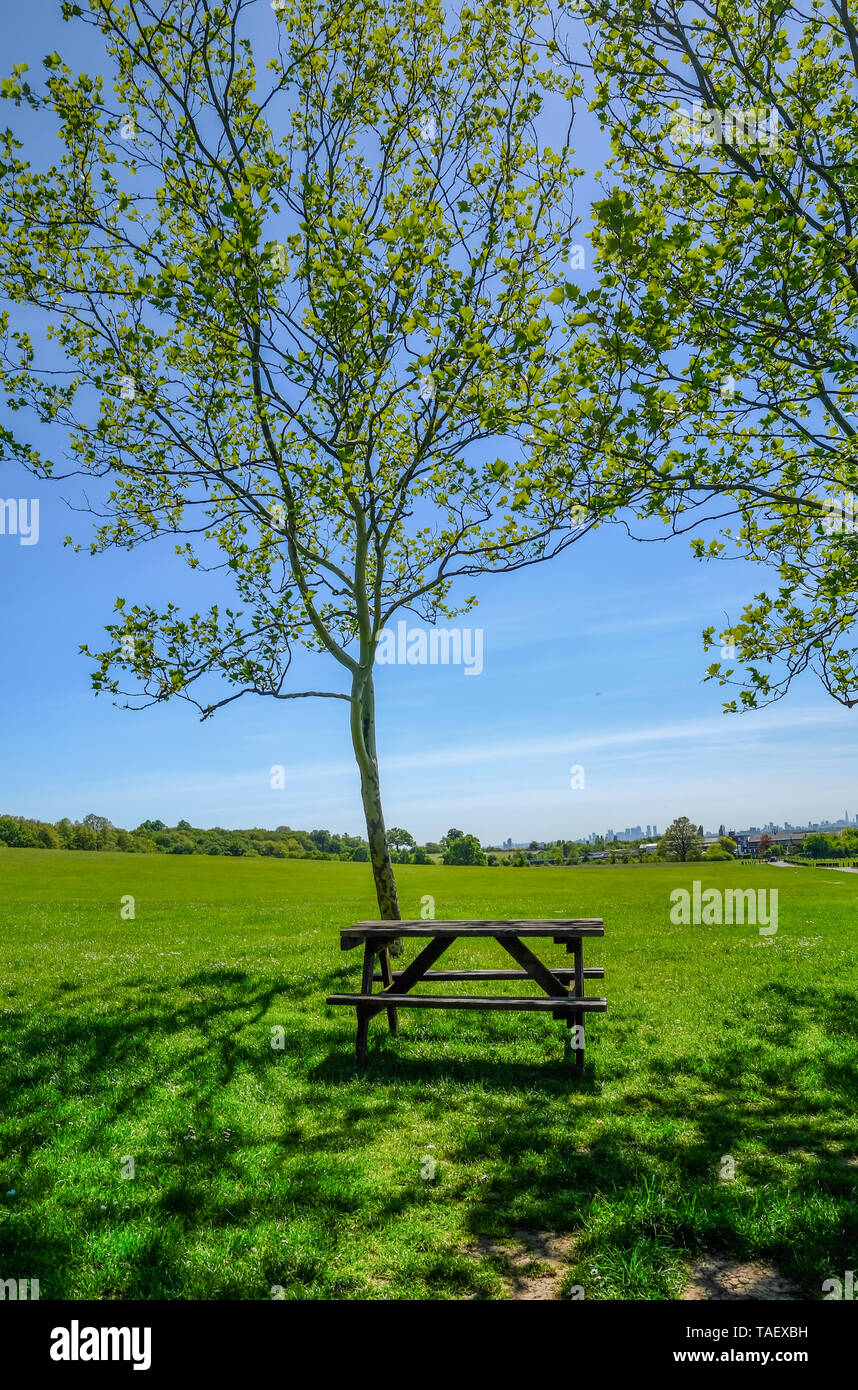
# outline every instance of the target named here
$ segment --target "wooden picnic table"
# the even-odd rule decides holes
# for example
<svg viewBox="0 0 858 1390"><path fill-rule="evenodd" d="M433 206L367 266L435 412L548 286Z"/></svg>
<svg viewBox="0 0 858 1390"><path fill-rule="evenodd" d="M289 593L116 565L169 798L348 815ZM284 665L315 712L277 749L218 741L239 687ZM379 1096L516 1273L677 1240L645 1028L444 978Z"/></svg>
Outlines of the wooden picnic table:
<svg viewBox="0 0 858 1390"><path fill-rule="evenodd" d="M604 936L603 919L548 919L363 921L341 930L341 950L364 946L361 993L337 993L327 996L328 1004L356 1006L357 1015L356 1059L362 1065L366 1058L369 1020L386 1009L391 1033L398 1031L398 1011L400 1007L503 1010L548 1012L574 1030L572 1044L576 1059L576 1076L584 1071L585 1013L606 1012L607 999L584 996L584 980L605 978L603 967L583 967L583 938ZM494 938L516 962L516 968L488 969L432 970L432 966L456 939ZM530 979L542 988L544 996L410 994L412 987L426 981L517 980ZM548 967L535 955L525 940L548 937L574 957L572 967ZM400 938L415 938L426 943L411 964L400 970L392 970L390 951L391 943ZM373 982L380 981L384 987L373 994Z"/></svg>

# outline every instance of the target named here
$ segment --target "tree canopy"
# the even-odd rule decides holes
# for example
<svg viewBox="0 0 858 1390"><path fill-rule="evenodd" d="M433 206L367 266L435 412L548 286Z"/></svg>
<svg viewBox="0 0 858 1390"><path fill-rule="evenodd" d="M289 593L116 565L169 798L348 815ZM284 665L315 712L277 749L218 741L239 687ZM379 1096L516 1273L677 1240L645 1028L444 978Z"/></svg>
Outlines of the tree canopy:
<svg viewBox="0 0 858 1390"><path fill-rule="evenodd" d="M71 469L104 481L92 551L167 539L218 598L194 612L118 598L108 648L96 654L95 686L137 707L177 697L193 702L203 717L248 693L287 701L316 696L347 702L381 916L399 915L380 794L372 672L376 643L395 614L408 610L430 623L470 609L474 576L532 565L579 539L594 522L571 508L568 465L561 485L545 483L543 465L559 435L594 429L576 387L581 371L599 377L560 275L574 228L569 130L578 82L551 64L534 40L534 6L482 3L448 16L434 0L371 0L357 7L278 0L275 13L244 0L66 4L66 18L92 26L107 57L108 76L75 73L57 52L44 59L44 84L31 83L20 65L2 85L2 97L59 129L58 161L37 169L12 129L0 134L0 290L34 330L9 325L1 380L18 422L0 438L5 453L44 475ZM324 689L304 689L291 678L293 649L330 655L340 678ZM71 443L60 461L36 448L32 422L62 427ZM552 100L551 141L539 132Z"/></svg>
<svg viewBox="0 0 858 1390"><path fill-rule="evenodd" d="M707 677L738 689L725 706L729 711L782 698L800 673L813 670L836 701L851 707L858 699L858 533L854 501L858 491L858 100L858 26L844 3L824 0L805 8L789 0L681 0L677 5L657 0L608 1L569 20L592 60L598 110L614 151L606 167L606 195L596 202L594 239L605 301L604 322L615 326L616 374L632 406L604 455L603 480L626 498L639 521L689 536L700 559L740 556L772 569L776 584L704 633L704 646L721 650Z"/></svg>
<svg viewBox="0 0 858 1390"><path fill-rule="evenodd" d="M696 826L685 816L677 818L668 826L659 843L659 854L663 857L683 861L700 859L702 855L702 838Z"/></svg>

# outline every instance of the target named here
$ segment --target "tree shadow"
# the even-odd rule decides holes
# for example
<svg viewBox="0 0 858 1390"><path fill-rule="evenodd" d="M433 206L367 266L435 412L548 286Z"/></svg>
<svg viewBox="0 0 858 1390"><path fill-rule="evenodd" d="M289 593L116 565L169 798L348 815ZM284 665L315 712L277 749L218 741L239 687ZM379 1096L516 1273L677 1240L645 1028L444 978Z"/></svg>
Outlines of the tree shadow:
<svg viewBox="0 0 858 1390"><path fill-rule="evenodd" d="M461 1029L461 1053L450 1056L450 1036L420 1041L420 1056L389 1034L383 1015L375 1023L367 1065L358 1072L341 1010L325 1018L323 995L350 971L348 965L322 974L260 976L244 969L204 969L154 982L131 976L117 984L110 1013L98 989L65 991L45 1010L6 1010L0 1046L0 1080L6 1103L4 1171L29 1205L7 1206L0 1228L0 1253L30 1277L43 1278L46 1297L71 1286L94 1226L85 1211L68 1229L40 1228L30 1208L51 1199L65 1159L46 1161L67 1114L74 1115L74 1158L105 1165L105 1136L115 1124L150 1125L145 1162L160 1179L144 1203L126 1199L127 1214L157 1219L161 1230L141 1233L113 1292L120 1297L182 1297L186 1248L201 1225L239 1231L260 1218L261 1197L248 1187L244 1163L257 1151L288 1174L288 1191L279 1190L272 1211L314 1214L334 1231L363 1209L368 1197L354 1173L354 1159L415 1114L427 1133L460 1105L470 1116L445 1150L442 1166L445 1200L460 1203L464 1225L474 1235L502 1235L516 1228L570 1232L584 1243L611 1205L609 1246L624 1259L646 1238L689 1253L770 1254L811 1293L828 1273L855 1266L858 1226L857 1167L850 1165L845 1117L858 1111L858 1074L852 1057L827 1052L810 1058L801 1041L808 1031L858 1039L858 1000L841 988L805 987L799 993L776 981L749 993L747 1005L760 1056L754 1056L741 1020L725 1032L716 1064L703 1042L672 1056L642 1043L627 1018L616 1031L643 1062L635 1073L599 1039L612 1020L600 1020L580 1079L569 1062L479 1055L480 1034ZM280 1061L296 1083L277 1119L241 1133L222 1129L222 1099L237 1080L266 1096ZM370 1193L373 1222L406 1218L434 1200L430 1187L416 1179L387 1179ZM426 1257L425 1285L449 1291L451 1278L472 1294L485 1286L479 1262L452 1250ZM786 1191L789 1200L762 1245L753 1212ZM738 1158L741 1182L735 1187L717 1178L717 1160L732 1153ZM215 1297L258 1297L227 1271ZM282 1014L285 1049L271 1049L268 1030ZM165 1116L175 1098L188 1122L186 1134ZM316 1288L324 1273L310 1261L297 1277ZM813 1113L807 1114L808 1068L812 1065ZM483 1165L487 1169L476 1188L469 1175ZM213 1173L228 1198L212 1195Z"/></svg>

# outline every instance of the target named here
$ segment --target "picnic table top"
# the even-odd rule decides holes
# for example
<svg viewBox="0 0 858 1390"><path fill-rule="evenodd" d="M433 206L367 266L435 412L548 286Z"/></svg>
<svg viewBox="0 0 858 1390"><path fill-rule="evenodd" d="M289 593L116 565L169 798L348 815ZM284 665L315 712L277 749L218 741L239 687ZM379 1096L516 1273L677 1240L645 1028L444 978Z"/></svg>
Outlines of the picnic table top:
<svg viewBox="0 0 858 1390"><path fill-rule="evenodd" d="M446 937L547 937L568 938L604 935L603 919L554 918L542 919L524 919L474 920L435 920L413 919L397 921L366 920L341 929L341 946L346 949L372 938L421 937L431 938Z"/></svg>

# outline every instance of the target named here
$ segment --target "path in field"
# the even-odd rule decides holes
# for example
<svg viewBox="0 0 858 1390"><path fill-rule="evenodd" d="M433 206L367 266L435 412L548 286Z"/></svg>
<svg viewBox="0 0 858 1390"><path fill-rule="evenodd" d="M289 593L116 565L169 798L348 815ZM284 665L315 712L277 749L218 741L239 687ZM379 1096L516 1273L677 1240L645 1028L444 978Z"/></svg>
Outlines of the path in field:
<svg viewBox="0 0 858 1390"><path fill-rule="evenodd" d="M739 1262L716 1258L709 1258L701 1261L690 1273L690 1280L683 1295L683 1301L728 1301L732 1300L781 1301L801 1300L802 1295L799 1289L773 1266L759 1262Z"/></svg>
<svg viewBox="0 0 858 1390"><path fill-rule="evenodd" d="M854 874L858 873L858 868L854 867L825 865L827 866L818 866L830 871L850 873ZM790 864L785 861L767 861L773 866L787 868L796 869L800 866Z"/></svg>

